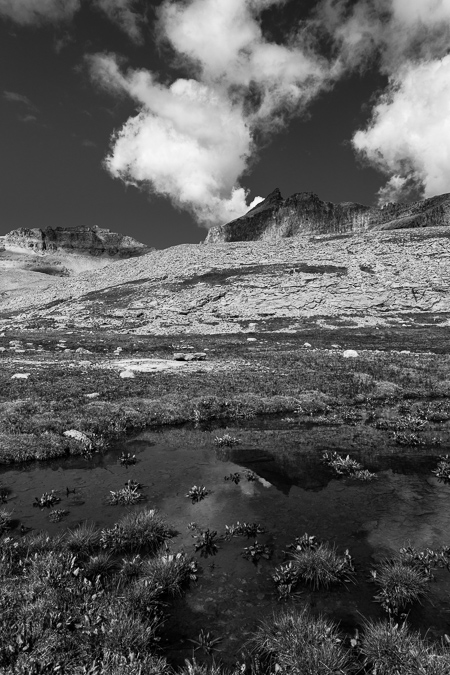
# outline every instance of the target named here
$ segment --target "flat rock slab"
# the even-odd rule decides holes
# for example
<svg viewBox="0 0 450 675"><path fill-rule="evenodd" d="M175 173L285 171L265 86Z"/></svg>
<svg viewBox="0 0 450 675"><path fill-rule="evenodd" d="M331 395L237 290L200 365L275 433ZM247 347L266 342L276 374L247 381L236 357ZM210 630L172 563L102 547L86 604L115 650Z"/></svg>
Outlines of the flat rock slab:
<svg viewBox="0 0 450 675"><path fill-rule="evenodd" d="M114 360L97 364L98 367L116 369L122 371L157 372L168 370L173 370L188 369L189 371L198 370L205 370L205 368L212 370L214 366L203 361L177 361L170 359L158 359L148 358L146 359L124 359Z"/></svg>

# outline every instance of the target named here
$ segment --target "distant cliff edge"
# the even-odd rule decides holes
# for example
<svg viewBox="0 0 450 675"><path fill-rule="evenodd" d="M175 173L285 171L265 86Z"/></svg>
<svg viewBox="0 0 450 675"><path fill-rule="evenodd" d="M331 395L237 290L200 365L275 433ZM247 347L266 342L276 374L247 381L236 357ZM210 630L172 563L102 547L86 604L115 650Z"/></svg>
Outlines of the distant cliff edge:
<svg viewBox="0 0 450 675"><path fill-rule="evenodd" d="M365 206L357 203L347 202L337 204L322 201L317 195L311 192L297 193L284 200L279 189L275 189L266 199L241 217L226 224L212 227L205 240L206 244L225 242L271 240L300 236L304 234L335 234L351 232L359 233L370 230L390 230L394 229L450 225L450 194L445 194L408 204L388 204L381 208Z"/></svg>
<svg viewBox="0 0 450 675"><path fill-rule="evenodd" d="M3 238L2 244L6 250L43 254L56 254L60 253L73 254L79 254L87 256L97 256L113 257L118 259L142 255L154 249L128 236L95 226L91 228L87 227L69 228L60 227L52 228L20 228L12 231Z"/></svg>

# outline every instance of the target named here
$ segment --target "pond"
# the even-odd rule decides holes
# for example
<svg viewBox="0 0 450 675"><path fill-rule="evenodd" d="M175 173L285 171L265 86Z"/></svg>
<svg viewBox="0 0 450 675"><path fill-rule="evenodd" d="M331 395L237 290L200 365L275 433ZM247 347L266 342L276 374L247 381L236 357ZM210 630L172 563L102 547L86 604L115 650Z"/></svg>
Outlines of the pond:
<svg viewBox="0 0 450 675"><path fill-rule="evenodd" d="M1 469L0 486L9 492L7 508L13 511L15 534L20 534L20 525L54 534L87 520L101 527L113 525L129 508L157 507L178 533L171 543L171 550L183 549L197 558L201 569L198 581L175 604L175 610L165 625L162 645L172 663L180 663L192 654L194 643L202 629L221 639L216 654L225 661L233 661L260 619L280 607L271 573L284 559L287 545L306 532L335 545L341 554L348 548L356 566L356 581L321 592L303 586L293 602L310 604L315 610L339 621L344 630L350 632L362 624L362 617L383 618L381 607L373 599L377 589L370 579L370 571L380 559L395 553L407 543L421 549L450 545L450 486L440 483L430 471L436 466L436 451L402 449L401 453L384 452L352 452L352 456L378 475L372 483L334 477L317 452L304 451L304 441L309 425L283 431L279 421L268 419L228 428L177 428L161 432L147 431L89 459L78 457ZM223 535L226 526L238 522L261 523L267 531L257 539L274 551L270 560L261 558L256 565L242 556L243 549L255 541L241 536L218 542L218 554L205 559L195 552L193 531L186 526L192 522ZM409 624L437 638L450 631L450 573L438 569L428 598L410 610ZM110 491L120 489L129 478L142 484L145 501L131 507L107 504ZM49 522L49 509L32 508L34 498L54 489L62 499L55 507L69 511L60 523ZM204 485L212 493L196 504L185 495L193 485ZM227 433L238 438L240 443L231 447L218 447L213 440ZM117 459L124 450L137 456L137 464L123 467ZM225 477L239 472L240 482L224 481ZM246 469L254 473L255 481L246 478Z"/></svg>

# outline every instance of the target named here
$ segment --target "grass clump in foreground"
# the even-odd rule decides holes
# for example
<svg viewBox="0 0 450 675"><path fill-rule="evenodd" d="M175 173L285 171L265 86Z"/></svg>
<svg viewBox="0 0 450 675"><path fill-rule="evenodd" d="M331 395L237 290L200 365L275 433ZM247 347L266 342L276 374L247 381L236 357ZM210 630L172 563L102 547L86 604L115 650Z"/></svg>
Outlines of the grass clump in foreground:
<svg viewBox="0 0 450 675"><path fill-rule="evenodd" d="M375 583L380 589L375 598L389 615L397 615L403 610L415 602L426 596L428 592L428 585L430 578L422 569L415 565L407 564L400 558L392 560L386 560L379 564L378 568L372 571L372 578Z"/></svg>
<svg viewBox="0 0 450 675"><path fill-rule="evenodd" d="M159 544L169 529L155 512L143 511L141 517L133 513L134 518L120 521L125 530L141 537L138 548L145 549L146 557L121 560L115 550L102 551L101 534L88 524L54 538L44 533L20 538L0 537L0 582L2 590L0 597L0 672L4 675L22 675L60 673L67 675L90 675L95 674L164 675L172 672L159 651L160 633L165 616L170 609L168 600L196 577L196 565L183 553L158 555ZM158 599L167 596L163 605Z"/></svg>
<svg viewBox="0 0 450 675"><path fill-rule="evenodd" d="M422 639L419 633L409 631L406 623L398 624L392 621L376 622L369 621L365 624L363 636L360 647L360 651L364 666L371 669L367 671L379 675L447 675L450 671L450 653L447 647L442 644L432 646Z"/></svg>
<svg viewBox="0 0 450 675"><path fill-rule="evenodd" d="M157 552L166 541L174 536L174 532L155 509L147 509L140 511L134 511L127 514L121 519L111 528L102 530L100 537L100 543L103 548L115 553L143 553L141 552L153 553Z"/></svg>
<svg viewBox="0 0 450 675"><path fill-rule="evenodd" d="M265 672L297 673L303 675L313 675L346 674L351 662L349 654L344 648L336 627L333 623L322 617L313 617L309 609L305 607L300 610L291 610L278 613L261 624L250 643L252 649L265 665Z"/></svg>
<svg viewBox="0 0 450 675"><path fill-rule="evenodd" d="M276 584L280 599L287 599L295 590L300 581L311 585L314 589L325 588L338 583L346 583L354 580L355 572L352 559L347 549L343 555L339 555L336 549L328 544L319 542L316 538L305 533L301 538L297 538L289 547L291 557L290 561L277 567L272 577Z"/></svg>

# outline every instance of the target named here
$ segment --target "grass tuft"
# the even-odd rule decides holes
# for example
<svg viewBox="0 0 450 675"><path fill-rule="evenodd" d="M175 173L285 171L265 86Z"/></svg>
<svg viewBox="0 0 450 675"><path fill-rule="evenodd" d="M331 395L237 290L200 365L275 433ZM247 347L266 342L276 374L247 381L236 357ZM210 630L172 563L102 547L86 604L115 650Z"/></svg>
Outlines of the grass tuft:
<svg viewBox="0 0 450 675"><path fill-rule="evenodd" d="M172 537L174 533L155 509L147 509L140 511L134 511L126 515L121 519L111 528L101 530L100 541L102 548L107 549L115 553L134 553L147 552L153 554L159 550L166 540Z"/></svg>
<svg viewBox="0 0 450 675"><path fill-rule="evenodd" d="M344 649L338 632L334 623L320 616L315 618L308 608L304 607L300 610L293 610L285 611L275 614L260 625L250 642L251 648L259 657L268 662L270 668L269 672L296 673L303 675L345 675L350 664L349 654Z"/></svg>

